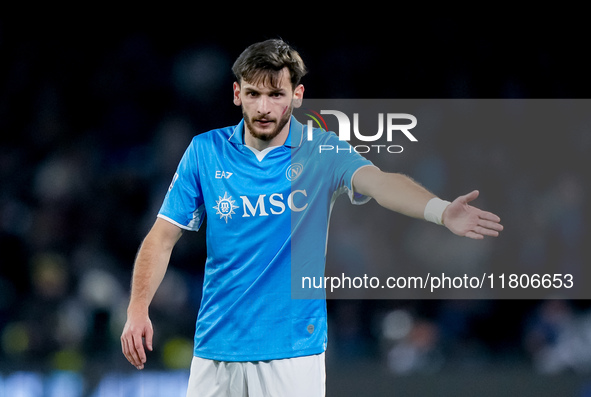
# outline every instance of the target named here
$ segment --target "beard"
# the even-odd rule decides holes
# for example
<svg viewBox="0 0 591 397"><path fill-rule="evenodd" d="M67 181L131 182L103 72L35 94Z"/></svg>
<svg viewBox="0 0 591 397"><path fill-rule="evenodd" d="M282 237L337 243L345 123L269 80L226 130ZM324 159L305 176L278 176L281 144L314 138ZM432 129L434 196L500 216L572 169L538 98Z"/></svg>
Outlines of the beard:
<svg viewBox="0 0 591 397"><path fill-rule="evenodd" d="M266 117L261 117L251 118L242 108L244 120L249 132L253 137L263 141L270 141L276 137L282 130L291 118L291 114L293 109L293 105L290 105L289 109L283 114L279 120ZM260 129L256 124L259 120L264 120L270 124L274 124L274 128L264 131Z"/></svg>

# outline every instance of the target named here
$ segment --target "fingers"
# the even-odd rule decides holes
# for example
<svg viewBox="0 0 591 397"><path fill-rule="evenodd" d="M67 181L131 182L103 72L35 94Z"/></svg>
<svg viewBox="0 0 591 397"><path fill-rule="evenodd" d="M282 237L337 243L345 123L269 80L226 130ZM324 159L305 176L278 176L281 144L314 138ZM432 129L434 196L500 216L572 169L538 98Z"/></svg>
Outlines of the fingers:
<svg viewBox="0 0 591 397"><path fill-rule="evenodd" d="M491 237L497 237L504 227L499 223L500 219L499 217L491 213L486 213L486 216L480 217L478 222L473 229L468 231L464 236L474 239L482 239L486 236Z"/></svg>
<svg viewBox="0 0 591 397"><path fill-rule="evenodd" d="M505 228L499 223L494 221L490 221L482 219L480 219L478 223L478 225L486 230L490 230L496 232L500 232Z"/></svg>
<svg viewBox="0 0 591 397"><path fill-rule="evenodd" d="M140 344L136 344L137 338L131 335L125 338L122 338L122 343L123 351L124 355L129 362L138 369L143 369L143 365L145 362L145 354L142 343L140 337Z"/></svg>
<svg viewBox="0 0 591 397"><path fill-rule="evenodd" d="M479 195L479 191L477 190L475 190L463 196L460 196L460 198L463 203L467 203L472 201L476 199Z"/></svg>
<svg viewBox="0 0 591 397"><path fill-rule="evenodd" d="M484 211L481 211L479 215L479 218L497 223L500 222L500 217L492 213Z"/></svg>
<svg viewBox="0 0 591 397"><path fill-rule="evenodd" d="M143 343L142 335L143 331L135 331L125 330L121 338L122 350L127 360L139 370L143 369L147 358ZM151 350L151 343L152 333L150 328L150 345L149 350Z"/></svg>
<svg viewBox="0 0 591 397"><path fill-rule="evenodd" d="M122 334L121 341L123 353L127 360L133 365L137 367L138 365L137 361L132 352L133 350L129 342L129 338Z"/></svg>
<svg viewBox="0 0 591 397"><path fill-rule="evenodd" d="M136 363L135 367L142 370L146 361L146 354L144 349L143 342L141 335L134 334L132 342L133 342L133 347L132 352Z"/></svg>
<svg viewBox="0 0 591 397"><path fill-rule="evenodd" d="M144 337L146 346L148 350L152 351L153 349L152 345L153 337L153 331L152 327L148 327L145 331L145 335Z"/></svg>
<svg viewBox="0 0 591 397"><path fill-rule="evenodd" d="M498 231L489 229L482 227L477 226L472 230L466 232L465 236L474 239L484 239L484 237L496 237L500 234L499 233Z"/></svg>
<svg viewBox="0 0 591 397"><path fill-rule="evenodd" d="M500 218L496 215L492 213L483 211L479 214L479 219L478 224L482 229L481 234L489 236L494 236L494 237L498 236L500 232L505 228L500 223Z"/></svg>
<svg viewBox="0 0 591 397"><path fill-rule="evenodd" d="M476 227L474 231L475 232L482 236L496 237L499 235L499 231L492 229L484 227L479 227L481 226L477 227Z"/></svg>
<svg viewBox="0 0 591 397"><path fill-rule="evenodd" d="M481 234L471 231L470 231L466 233L465 236L466 237L473 239L480 240L484 238L485 237Z"/></svg>

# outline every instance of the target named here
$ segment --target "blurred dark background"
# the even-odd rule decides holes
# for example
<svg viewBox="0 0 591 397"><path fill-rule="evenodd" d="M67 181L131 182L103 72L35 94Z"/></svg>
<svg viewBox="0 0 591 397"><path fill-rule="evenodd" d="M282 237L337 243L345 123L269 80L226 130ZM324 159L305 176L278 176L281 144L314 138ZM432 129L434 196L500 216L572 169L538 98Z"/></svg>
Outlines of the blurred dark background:
<svg viewBox="0 0 591 397"><path fill-rule="evenodd" d="M585 54L585 31L575 23L555 25L541 21L526 28L517 17L506 16L489 25L450 18L419 19L406 24L378 23L316 26L305 18L297 28L268 20L269 28L253 32L249 18L205 24L206 14L153 21L137 18L47 18L0 15L0 395L25 374L39 374L44 383L55 372L80 375L86 395L112 372L130 376L135 372L121 354L119 338L124 323L132 265L137 248L150 227L182 153L194 135L216 127L237 124L242 114L232 103L232 62L248 44L280 36L299 50L311 72L305 77L306 97L319 98L587 98L591 88L590 60ZM445 389L451 395L588 395L586 379L591 371L591 312L586 301L553 300L543 301L472 300L414 301L329 300L331 334L327 359L329 395L389 395L388 389L401 395L427 395ZM530 135L516 149L509 138L487 152L475 135L456 155L423 157L415 178L449 198L477 187L490 195L482 203L506 220L506 234L472 255L487 255L488 261L532 265L551 262L568 267L589 265L589 151L591 144L588 131L558 131L556 137ZM204 257L204 232L186 234L175 249L169 271L151 307L156 350L149 355L149 371L185 371L189 366L194 323L199 305ZM419 250L404 238L414 223L395 217L393 246L409 258L420 260ZM337 231L330 239L329 266L339 266L339 251L350 246L347 236ZM446 184L439 185L431 172L444 173ZM561 151L545 159L560 138ZM349 212L350 206L339 202L335 211Z"/></svg>

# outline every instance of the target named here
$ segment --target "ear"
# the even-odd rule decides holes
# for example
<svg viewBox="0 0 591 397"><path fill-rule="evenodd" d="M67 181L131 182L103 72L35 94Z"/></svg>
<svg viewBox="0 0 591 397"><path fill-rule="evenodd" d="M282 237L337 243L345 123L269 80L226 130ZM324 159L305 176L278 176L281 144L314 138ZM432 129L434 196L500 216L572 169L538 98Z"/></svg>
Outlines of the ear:
<svg viewBox="0 0 591 397"><path fill-rule="evenodd" d="M233 101L236 106L241 106L240 90L241 90L240 84L238 82L234 82L233 85L233 91L234 95L233 97Z"/></svg>
<svg viewBox="0 0 591 397"><path fill-rule="evenodd" d="M299 108L302 104L304 92L304 86L301 84L295 88L293 98L293 107L295 108Z"/></svg>

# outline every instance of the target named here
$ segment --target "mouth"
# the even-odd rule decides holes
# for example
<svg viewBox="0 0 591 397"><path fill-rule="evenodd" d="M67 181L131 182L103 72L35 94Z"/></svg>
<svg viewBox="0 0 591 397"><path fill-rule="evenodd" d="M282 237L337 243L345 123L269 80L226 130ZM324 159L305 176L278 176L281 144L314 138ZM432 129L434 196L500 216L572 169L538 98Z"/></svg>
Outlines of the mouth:
<svg viewBox="0 0 591 397"><path fill-rule="evenodd" d="M263 118L259 119L255 119L254 122L257 125L261 127L266 127L274 123L274 120L266 119L267 118Z"/></svg>

